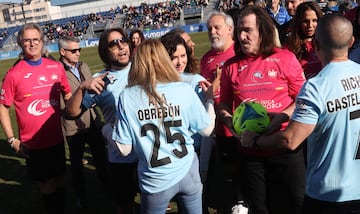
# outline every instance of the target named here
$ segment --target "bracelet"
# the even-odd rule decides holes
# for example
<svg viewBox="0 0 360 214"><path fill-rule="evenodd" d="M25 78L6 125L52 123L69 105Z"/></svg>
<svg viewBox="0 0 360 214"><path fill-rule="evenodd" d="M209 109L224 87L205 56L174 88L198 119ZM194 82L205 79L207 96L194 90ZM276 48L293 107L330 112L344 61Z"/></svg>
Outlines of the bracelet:
<svg viewBox="0 0 360 214"><path fill-rule="evenodd" d="M14 136L7 138L7 142L11 145L14 141L15 143L16 138L17 137Z"/></svg>
<svg viewBox="0 0 360 214"><path fill-rule="evenodd" d="M262 135L258 135L254 137L253 140L253 148L258 149L260 148L258 144L257 143L258 138Z"/></svg>

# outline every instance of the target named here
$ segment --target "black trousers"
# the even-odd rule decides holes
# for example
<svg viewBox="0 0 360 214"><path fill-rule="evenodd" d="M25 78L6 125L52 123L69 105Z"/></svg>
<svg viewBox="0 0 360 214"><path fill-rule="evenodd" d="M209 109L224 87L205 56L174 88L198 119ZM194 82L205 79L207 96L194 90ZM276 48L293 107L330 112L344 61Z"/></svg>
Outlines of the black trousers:
<svg viewBox="0 0 360 214"><path fill-rule="evenodd" d="M93 127L86 133L79 134L71 136L67 136L66 139L69 147L70 155L71 166L72 184L76 194L76 198L85 199L85 181L83 169L83 163L82 161L84 153L85 148L85 144L88 144L93 157L95 168L96 166L96 172L100 180L104 184L104 188L106 188L109 181L108 171L107 162L108 164L105 145L105 141L99 129Z"/></svg>
<svg viewBox="0 0 360 214"><path fill-rule="evenodd" d="M284 153L269 157L257 157L243 156L240 162L242 166L242 181L246 203L247 201L251 214L301 214L305 189L305 166L303 152L301 148L297 151Z"/></svg>
<svg viewBox="0 0 360 214"><path fill-rule="evenodd" d="M305 196L303 212L303 214L360 214L360 200L349 201L343 202L332 202L322 201Z"/></svg>

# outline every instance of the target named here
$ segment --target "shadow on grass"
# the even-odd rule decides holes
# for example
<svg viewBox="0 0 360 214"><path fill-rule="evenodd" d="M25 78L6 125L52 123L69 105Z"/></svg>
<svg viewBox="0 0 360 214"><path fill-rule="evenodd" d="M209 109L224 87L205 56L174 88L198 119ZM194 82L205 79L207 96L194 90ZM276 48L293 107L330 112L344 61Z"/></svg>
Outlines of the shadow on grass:
<svg viewBox="0 0 360 214"><path fill-rule="evenodd" d="M15 153L5 140L0 140L0 214L21 214L25 213L30 214L40 214L44 213L42 199L35 182L28 177L27 172L25 159L20 155ZM89 163L85 165L84 169L86 181L87 193L87 208L82 210L77 210L75 207L75 203L74 194L71 185L69 162L67 160L66 185L67 197L66 212L67 214L84 213L91 214L106 213L115 213L115 209L113 204L109 198L103 191L102 186L95 173L95 168L92 164L91 155L86 153L85 157L89 160Z"/></svg>
<svg viewBox="0 0 360 214"><path fill-rule="evenodd" d="M0 140L0 213L6 214L29 213L39 213L42 209L41 199L36 187L34 183L28 179L26 168L25 159L21 156L15 153L5 140Z"/></svg>

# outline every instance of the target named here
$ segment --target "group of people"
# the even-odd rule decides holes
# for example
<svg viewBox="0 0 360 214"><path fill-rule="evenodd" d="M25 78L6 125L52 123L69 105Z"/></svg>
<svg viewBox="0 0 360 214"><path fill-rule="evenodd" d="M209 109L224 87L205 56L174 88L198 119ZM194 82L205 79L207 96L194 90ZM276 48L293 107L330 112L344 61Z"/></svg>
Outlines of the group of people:
<svg viewBox="0 0 360 214"><path fill-rule="evenodd" d="M316 3L291 0L286 4L290 15L285 28L277 23L266 8L250 5L231 13L215 12L209 16L207 23L210 50L199 60L194 56L195 46L190 35L180 29L175 29L158 39L144 39L141 31L132 31L129 36L122 28L107 29L100 35L98 52L105 68L92 76L88 66L79 60L81 49L76 38L67 36L59 40L60 62L44 56L44 34L38 24L25 24L19 33L17 42L22 49L22 58L8 71L3 81L0 98L0 121L10 147L26 157L28 172L38 184L47 213L65 213L65 159L64 140L69 145L72 181L76 196L76 206L82 208L86 200L82 161L85 143L89 144L99 178L115 203L117 213L132 213L135 193L141 191L141 213L165 213L170 201L175 199L181 213L206 213L208 205L206 187L211 186L210 172L217 157L230 175L234 196L229 207L213 207L221 213L337 213L358 213L360 209L360 193L356 175L359 167L358 143L360 126L359 111L360 65L349 59L348 53L354 42L352 23L343 16L332 14L324 16ZM248 101L258 102L266 108L271 118L268 128L262 133L236 133L232 124L232 112L239 104ZM17 138L12 127L9 109L13 103L15 108L20 133Z"/></svg>

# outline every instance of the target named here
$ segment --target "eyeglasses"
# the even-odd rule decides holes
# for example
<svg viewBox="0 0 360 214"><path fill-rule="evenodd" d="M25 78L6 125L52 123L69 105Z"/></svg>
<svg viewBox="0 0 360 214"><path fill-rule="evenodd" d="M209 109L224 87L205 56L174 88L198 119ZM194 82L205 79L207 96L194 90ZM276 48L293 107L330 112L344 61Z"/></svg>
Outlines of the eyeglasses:
<svg viewBox="0 0 360 214"><path fill-rule="evenodd" d="M75 49L65 49L64 47L64 50L71 52L73 54L75 54L78 50L80 54L81 51L81 48Z"/></svg>
<svg viewBox="0 0 360 214"><path fill-rule="evenodd" d="M22 39L22 43L24 44L28 44L32 43L36 45L40 43L41 40L38 38L35 38L31 39Z"/></svg>
<svg viewBox="0 0 360 214"><path fill-rule="evenodd" d="M127 38L123 37L124 38L118 38L113 40L109 42L107 46L109 47L107 48L114 49L116 46L117 48L120 43L123 44L128 44L129 40Z"/></svg>

